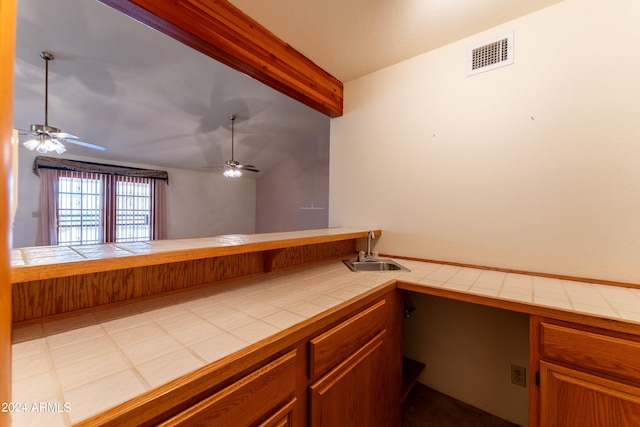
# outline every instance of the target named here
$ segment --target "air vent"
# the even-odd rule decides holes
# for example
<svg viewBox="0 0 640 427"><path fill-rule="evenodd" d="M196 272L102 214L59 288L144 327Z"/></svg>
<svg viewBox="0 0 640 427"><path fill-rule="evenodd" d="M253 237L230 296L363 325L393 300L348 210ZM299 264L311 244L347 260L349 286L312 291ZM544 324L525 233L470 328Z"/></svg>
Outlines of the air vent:
<svg viewBox="0 0 640 427"><path fill-rule="evenodd" d="M472 75L487 71L507 65L513 64L513 32L496 38L487 42L469 48L468 53L467 76Z"/></svg>

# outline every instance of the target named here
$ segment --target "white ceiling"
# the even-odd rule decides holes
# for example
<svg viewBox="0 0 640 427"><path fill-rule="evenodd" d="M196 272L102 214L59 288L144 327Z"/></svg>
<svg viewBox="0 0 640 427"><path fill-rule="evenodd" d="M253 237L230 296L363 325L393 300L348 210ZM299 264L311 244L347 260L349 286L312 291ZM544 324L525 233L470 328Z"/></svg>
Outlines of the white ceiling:
<svg viewBox="0 0 640 427"><path fill-rule="evenodd" d="M230 114L238 115L235 128L235 159L267 170L330 123L327 117L123 15L96 1L78 0L18 0L14 106L14 126L21 129L44 122L44 62L38 54L44 49L56 57L49 65L49 124L79 136L82 140L106 146L108 151L102 152L67 144L68 154L202 171L220 171L202 167L230 159ZM319 0L315 1L283 0L260 1L232 0L230 1L341 81L347 81L555 3L560 0Z"/></svg>
<svg viewBox="0 0 640 427"><path fill-rule="evenodd" d="M284 0L257 1L253 0L230 0L230 2L340 80L345 82L477 33L559 2L562 0L318 0L314 1Z"/></svg>

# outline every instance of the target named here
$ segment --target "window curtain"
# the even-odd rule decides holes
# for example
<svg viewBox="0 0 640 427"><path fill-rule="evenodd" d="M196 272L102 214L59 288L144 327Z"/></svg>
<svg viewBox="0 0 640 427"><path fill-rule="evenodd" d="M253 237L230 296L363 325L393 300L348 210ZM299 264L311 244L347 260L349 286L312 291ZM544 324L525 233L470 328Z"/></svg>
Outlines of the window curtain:
<svg viewBox="0 0 640 427"><path fill-rule="evenodd" d="M58 241L57 234L58 191L58 171L51 169L42 169L40 173L39 213L39 217L36 240L36 246L42 246L57 245Z"/></svg>
<svg viewBox="0 0 640 427"><path fill-rule="evenodd" d="M167 227L166 204L166 187L165 183L159 180L152 180L152 184L151 189L152 193L151 197L155 208L152 210L151 225L151 239L156 240L167 239Z"/></svg>

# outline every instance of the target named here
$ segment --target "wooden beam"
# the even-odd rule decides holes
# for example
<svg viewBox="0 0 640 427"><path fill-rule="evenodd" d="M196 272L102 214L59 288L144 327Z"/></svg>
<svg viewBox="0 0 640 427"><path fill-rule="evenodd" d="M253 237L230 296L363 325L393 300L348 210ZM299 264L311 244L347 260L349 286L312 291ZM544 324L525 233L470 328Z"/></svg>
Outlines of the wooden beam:
<svg viewBox="0 0 640 427"><path fill-rule="evenodd" d="M279 91L331 117L337 117L343 115L343 84L285 42L280 39L226 0L98 0L147 25L160 31L185 44L229 66L254 78Z"/></svg>

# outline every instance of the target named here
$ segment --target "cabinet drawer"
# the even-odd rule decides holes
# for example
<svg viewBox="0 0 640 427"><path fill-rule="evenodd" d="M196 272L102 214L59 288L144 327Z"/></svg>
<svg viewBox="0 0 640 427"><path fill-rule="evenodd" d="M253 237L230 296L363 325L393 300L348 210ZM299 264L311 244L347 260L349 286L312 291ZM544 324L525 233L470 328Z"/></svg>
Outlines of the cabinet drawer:
<svg viewBox="0 0 640 427"><path fill-rule="evenodd" d="M162 427L175 426L229 426L254 425L262 421L261 425L266 426L286 425L287 415L292 409L295 403L296 371L296 351L294 350L257 370L161 424Z"/></svg>
<svg viewBox="0 0 640 427"><path fill-rule="evenodd" d="M635 337L623 338L546 323L541 323L541 357L545 360L563 362L575 367L580 367L615 377L635 381L640 381L640 344Z"/></svg>
<svg viewBox="0 0 640 427"><path fill-rule="evenodd" d="M316 378L329 370L360 348L378 333L384 329L387 309L386 300L382 300L373 305L310 341L310 375L312 379Z"/></svg>

